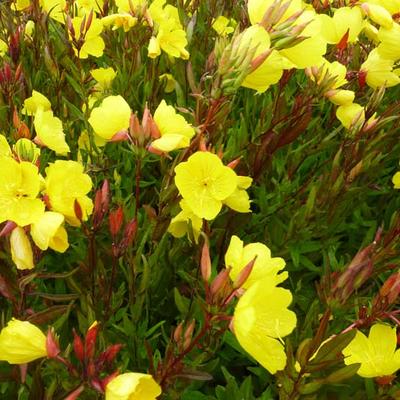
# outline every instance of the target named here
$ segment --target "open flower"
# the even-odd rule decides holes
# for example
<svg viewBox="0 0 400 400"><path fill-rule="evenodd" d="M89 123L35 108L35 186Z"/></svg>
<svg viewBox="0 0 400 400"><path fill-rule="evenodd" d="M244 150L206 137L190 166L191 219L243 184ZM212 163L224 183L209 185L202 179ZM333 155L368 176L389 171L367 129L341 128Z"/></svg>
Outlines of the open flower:
<svg viewBox="0 0 400 400"><path fill-rule="evenodd" d="M296 317L295 313L287 309L292 300L292 295L290 291L276 286L270 278L266 278L253 283L250 287L239 300L236 306L233 320L234 332L241 346L257 361L272 374L285 368L287 358L284 349L284 345L281 343L282 337L289 335L296 326Z"/></svg>
<svg viewBox="0 0 400 400"><path fill-rule="evenodd" d="M109 89L111 86L112 82L116 76L116 73L114 69L110 67L106 68L100 68L91 70L90 72L92 76L97 82L100 90L103 91Z"/></svg>
<svg viewBox="0 0 400 400"><path fill-rule="evenodd" d="M89 118L89 122L96 134L104 139L109 140L116 134L121 131L128 129L131 115L131 110L128 104L121 95L116 96L108 96L102 101L101 105L93 109Z"/></svg>
<svg viewBox="0 0 400 400"><path fill-rule="evenodd" d="M34 90L32 92L32 96L24 100L24 108L22 109L22 113L29 115L35 115L38 110L39 109L43 109L41 110L46 111L51 110L51 104L49 100L43 95L39 92Z"/></svg>
<svg viewBox="0 0 400 400"><path fill-rule="evenodd" d="M257 242L248 244L243 247L243 242L235 234L231 239L229 246L225 255L225 265L232 268L230 272L231 279L234 280L238 277L243 268L248 264L257 256L252 271L243 286L245 288L249 288L254 283L262 279L267 278L272 285L277 285L287 279L288 275L287 271L280 273L279 272L285 268L285 260L279 257L272 258L270 249L266 245Z"/></svg>
<svg viewBox="0 0 400 400"><path fill-rule="evenodd" d="M161 388L155 381L151 375L131 372L132 373L126 373L119 375L110 381L106 386L106 391L105 396L106 400L155 400L161 393Z"/></svg>
<svg viewBox="0 0 400 400"><path fill-rule="evenodd" d="M152 148L165 152L186 147L190 145L190 139L194 136L195 132L194 128L186 121L184 117L176 113L175 109L173 107L166 104L164 99L157 108L154 114L154 120L157 126L161 136L159 139L154 140L151 144Z"/></svg>
<svg viewBox="0 0 400 400"><path fill-rule="evenodd" d="M345 357L344 361L346 365L357 363L361 364L357 374L365 378L388 376L394 374L400 367L400 349L396 350L397 341L396 328L381 323L377 323L371 327L368 338L361 332L357 331L355 338L350 343L342 352Z"/></svg>
<svg viewBox="0 0 400 400"><path fill-rule="evenodd" d="M46 170L45 187L45 192L48 196L49 202L53 211L63 214L67 222L74 226L79 226L80 222L75 211L75 201L78 203L82 213L82 220L86 222L93 209L93 205L92 200L86 195L92 189L92 182L90 177L83 172L83 167L80 163L71 160L67 161L63 160L58 160L48 166Z"/></svg>
<svg viewBox="0 0 400 400"><path fill-rule="evenodd" d="M64 221L64 217L62 214L54 212L45 212L38 221L31 225L31 231L30 231L32 238L37 246L42 250L47 250L49 247L61 253L65 252L69 246L67 233L63 225Z"/></svg>
<svg viewBox="0 0 400 400"><path fill-rule="evenodd" d="M44 213L44 203L37 197L40 190L41 179L37 167L29 162L24 161L19 163L10 157L0 157L0 223L9 220L14 222L18 225L23 227L36 221Z"/></svg>
<svg viewBox="0 0 400 400"><path fill-rule="evenodd" d="M190 227L191 225L195 242L197 243L201 230L203 222L202 218L200 218L196 215L193 212L187 204L185 200L181 200L180 204L182 211L175 216L171 221L168 230L174 237L179 238L185 236L185 234L189 234Z"/></svg>
<svg viewBox="0 0 400 400"><path fill-rule="evenodd" d="M68 145L65 140L65 136L61 120L53 115L53 112L50 110L45 111L40 107L35 114L34 123L35 130L37 134L37 138L35 139L38 143L47 147L56 152L56 154L65 155L71 151Z"/></svg>
<svg viewBox="0 0 400 400"><path fill-rule="evenodd" d="M137 21L137 18L128 13L120 13L116 14L113 14L103 17L101 21L105 27L112 26L113 28L111 29L115 30L122 27L124 30L124 32L128 32L132 27L136 25Z"/></svg>
<svg viewBox="0 0 400 400"><path fill-rule="evenodd" d="M224 165L217 155L207 152L198 151L189 157L188 161L178 164L175 168L175 183L180 193L194 214L201 218L211 220L215 218L222 208L223 202L226 199L237 189L238 183L238 178L235 172L230 168Z"/></svg>
<svg viewBox="0 0 400 400"><path fill-rule="evenodd" d="M85 33L83 38L77 37L76 39L79 41L83 39L83 43L79 49L75 46L77 45L73 41L75 54L79 56L79 58L84 59L88 58L89 54L95 57L102 57L105 46L104 41L100 35L101 35L103 28L102 21L94 17L91 21L89 27L86 21ZM84 17L80 16L77 16L72 19L72 23L74 30L75 34L81 32L81 27Z"/></svg>
<svg viewBox="0 0 400 400"><path fill-rule="evenodd" d="M13 318L0 333L0 360L6 361L11 364L24 364L35 360L47 356L46 343L46 337L41 330L31 323L27 321L21 321Z"/></svg>
<svg viewBox="0 0 400 400"><path fill-rule="evenodd" d="M230 208L238 212L245 213L251 212L250 205L250 201L248 193L246 191L250 186L252 182L252 178L245 176L238 176L238 185L234 193L227 198L222 202Z"/></svg>

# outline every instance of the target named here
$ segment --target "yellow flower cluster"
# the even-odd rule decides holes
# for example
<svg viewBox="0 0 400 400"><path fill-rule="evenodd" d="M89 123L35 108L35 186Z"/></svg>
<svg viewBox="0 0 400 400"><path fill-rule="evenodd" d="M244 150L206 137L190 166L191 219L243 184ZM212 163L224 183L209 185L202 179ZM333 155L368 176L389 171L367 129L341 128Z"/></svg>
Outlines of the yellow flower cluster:
<svg viewBox="0 0 400 400"><path fill-rule="evenodd" d="M67 233L63 225L65 221L74 226L79 226L80 222L75 211L76 203L80 205L82 215L81 219L86 221L94 206L87 194L92 188L91 178L83 172L83 166L77 162L58 160L48 166L45 171L45 178L40 174L38 168L34 163L40 153L33 143L26 139L20 139L14 147L13 153L4 136L0 136L0 222L11 221L17 225L11 232L10 238L12 257L18 269L30 269L34 267L33 254L27 230L37 246L42 250L50 248L60 252L65 252L69 245ZM30 106L26 105L28 112Z"/></svg>

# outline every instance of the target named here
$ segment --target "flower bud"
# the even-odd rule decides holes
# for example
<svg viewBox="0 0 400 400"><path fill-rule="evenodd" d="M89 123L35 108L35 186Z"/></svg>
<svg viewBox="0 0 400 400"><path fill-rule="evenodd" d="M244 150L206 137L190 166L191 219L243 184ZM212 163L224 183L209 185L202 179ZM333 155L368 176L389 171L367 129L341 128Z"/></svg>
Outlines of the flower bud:
<svg viewBox="0 0 400 400"><path fill-rule="evenodd" d="M97 336L99 329L99 325L97 321L95 321L89 328L86 335L85 340L85 353L86 359L92 359L94 355Z"/></svg>
<svg viewBox="0 0 400 400"><path fill-rule="evenodd" d="M32 249L30 241L23 228L17 226L12 232L10 236L11 251L12 259L18 269L22 270L34 268L34 264L33 255Z"/></svg>
<svg viewBox="0 0 400 400"><path fill-rule="evenodd" d="M24 364L47 356L46 343L46 337L41 330L31 323L27 321L21 321L13 318L0 333L0 359L8 362L11 364Z"/></svg>
<svg viewBox="0 0 400 400"><path fill-rule="evenodd" d="M211 268L212 268L211 264L211 260L209 250L209 246L207 241L206 240L202 248L201 261L201 271L202 277L205 282L208 282L210 278L211 274Z"/></svg>
<svg viewBox="0 0 400 400"><path fill-rule="evenodd" d="M48 331L46 339L46 344L47 356L50 358L56 358L59 353L60 353L59 342L57 336L55 335L54 328L50 328Z"/></svg>
<svg viewBox="0 0 400 400"><path fill-rule="evenodd" d="M85 358L83 342L79 335L77 334L75 330L73 330L74 339L73 342L73 347L75 355L80 362L83 362L84 358Z"/></svg>

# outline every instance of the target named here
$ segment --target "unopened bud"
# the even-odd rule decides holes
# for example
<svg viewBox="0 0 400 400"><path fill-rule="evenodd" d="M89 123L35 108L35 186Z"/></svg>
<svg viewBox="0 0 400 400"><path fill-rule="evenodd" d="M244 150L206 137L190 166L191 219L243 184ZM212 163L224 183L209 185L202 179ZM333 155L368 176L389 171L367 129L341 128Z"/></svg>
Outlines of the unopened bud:
<svg viewBox="0 0 400 400"><path fill-rule="evenodd" d="M216 295L223 288L224 288L229 281L230 268L226 268L221 271L215 278L212 283L210 287L210 291L211 295Z"/></svg>
<svg viewBox="0 0 400 400"><path fill-rule="evenodd" d="M134 218L132 218L125 227L124 233L123 236L123 240L120 242L119 249L121 253L124 253L131 244L132 244L134 239L136 235L138 225L137 224L137 220Z"/></svg>
<svg viewBox="0 0 400 400"><path fill-rule="evenodd" d="M240 162L240 161L242 157L239 157L235 159L228 163L227 166L228 167L234 170Z"/></svg>
<svg viewBox="0 0 400 400"><path fill-rule="evenodd" d="M111 137L110 142L119 142L126 141L128 138L128 131L126 130L121 130Z"/></svg>
<svg viewBox="0 0 400 400"><path fill-rule="evenodd" d="M246 281L251 273L253 269L257 256L255 256L240 272L235 280L233 284L233 289L237 289L243 286L243 285Z"/></svg>
<svg viewBox="0 0 400 400"><path fill-rule="evenodd" d="M119 233L122 226L124 215L122 206L120 206L115 210L110 212L109 217L109 228L110 232L113 237L116 237L118 233Z"/></svg>
<svg viewBox="0 0 400 400"><path fill-rule="evenodd" d="M79 396L84 390L84 386L83 384L81 385L66 397L65 398L64 400L77 400Z"/></svg>
<svg viewBox="0 0 400 400"><path fill-rule="evenodd" d="M75 330L73 330L73 334L74 338L73 343L73 347L76 358L81 362L83 362L85 356L84 352L84 348L82 340Z"/></svg>
<svg viewBox="0 0 400 400"><path fill-rule="evenodd" d="M183 327L184 326L183 322L180 322L177 327L176 327L174 331L173 336L175 343L180 343L182 339Z"/></svg>
<svg viewBox="0 0 400 400"><path fill-rule="evenodd" d="M122 344L113 344L115 345L111 345L99 356L98 361L100 363L111 363L115 358L121 349L122 348Z"/></svg>
<svg viewBox="0 0 400 400"><path fill-rule="evenodd" d="M82 222L83 212L78 200L76 198L74 201L74 212L77 219L81 222Z"/></svg>
<svg viewBox="0 0 400 400"><path fill-rule="evenodd" d="M46 346L47 356L50 358L55 358L60 352L59 344L53 328L49 328L46 339Z"/></svg>
<svg viewBox="0 0 400 400"><path fill-rule="evenodd" d="M202 248L201 261L201 271L202 277L205 282L208 282L210 278L211 274L211 268L212 268L210 255L209 250L209 246L207 240L206 240Z"/></svg>
<svg viewBox="0 0 400 400"><path fill-rule="evenodd" d="M85 354L87 359L92 359L94 354L97 336L99 329L99 325L97 321L95 321L89 328L86 335L85 340Z"/></svg>

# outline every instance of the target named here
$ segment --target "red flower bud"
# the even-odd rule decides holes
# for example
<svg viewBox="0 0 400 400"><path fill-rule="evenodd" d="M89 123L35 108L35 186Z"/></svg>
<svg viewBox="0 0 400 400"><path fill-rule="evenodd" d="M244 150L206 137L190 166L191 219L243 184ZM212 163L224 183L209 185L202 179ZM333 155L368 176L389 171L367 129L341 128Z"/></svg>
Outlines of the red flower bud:
<svg viewBox="0 0 400 400"><path fill-rule="evenodd" d="M47 356L50 358L55 358L60 352L59 344L53 328L49 328L46 339L46 346Z"/></svg>
<svg viewBox="0 0 400 400"><path fill-rule="evenodd" d="M206 241L203 246L202 250L201 259L201 274L204 281L207 282L209 281L211 274L211 270L212 266L211 261L208 242Z"/></svg>
<svg viewBox="0 0 400 400"><path fill-rule="evenodd" d="M73 342L73 346L74 352L77 358L80 362L83 362L85 356L84 353L84 348L82 340L75 330L73 330L74 339Z"/></svg>
<svg viewBox="0 0 400 400"><path fill-rule="evenodd" d="M105 351L101 353L98 359L98 363L102 364L105 363L111 363L115 358L118 353L123 346L122 344L113 344L115 345L110 345Z"/></svg>
<svg viewBox="0 0 400 400"><path fill-rule="evenodd" d="M77 199L75 199L74 202L74 211L77 218L81 223L82 221L83 214L82 209Z"/></svg>
<svg viewBox="0 0 400 400"><path fill-rule="evenodd" d="M81 385L67 396L64 400L74 400L78 399L78 396L82 393L84 389L84 385Z"/></svg>
<svg viewBox="0 0 400 400"><path fill-rule="evenodd" d="M99 328L99 324L96 320L92 325L87 332L85 339L85 351L86 359L92 359L94 354L95 350L96 341Z"/></svg>
<svg viewBox="0 0 400 400"><path fill-rule="evenodd" d="M123 221L124 215L122 206L120 206L115 210L111 211L109 215L109 229L112 236L115 237L120 231Z"/></svg>

